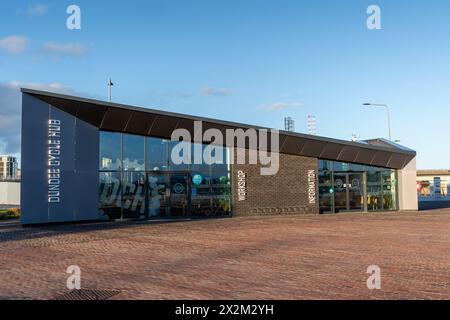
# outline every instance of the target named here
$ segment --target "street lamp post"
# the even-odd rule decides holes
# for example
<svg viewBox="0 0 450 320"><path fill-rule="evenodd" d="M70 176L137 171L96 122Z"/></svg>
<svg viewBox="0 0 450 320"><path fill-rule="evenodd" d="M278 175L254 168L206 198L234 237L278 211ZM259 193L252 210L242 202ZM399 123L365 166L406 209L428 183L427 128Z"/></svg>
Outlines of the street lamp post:
<svg viewBox="0 0 450 320"><path fill-rule="evenodd" d="M392 141L391 132L391 122L390 109L388 105L384 104L365 103L364 103L363 105L366 106L382 107L386 108L387 113L388 125L389 140Z"/></svg>

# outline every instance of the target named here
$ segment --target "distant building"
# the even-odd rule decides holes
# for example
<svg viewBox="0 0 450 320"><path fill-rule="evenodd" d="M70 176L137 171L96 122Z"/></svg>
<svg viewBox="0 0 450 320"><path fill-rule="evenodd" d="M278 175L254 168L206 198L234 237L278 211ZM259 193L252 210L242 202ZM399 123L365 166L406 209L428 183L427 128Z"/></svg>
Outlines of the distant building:
<svg viewBox="0 0 450 320"><path fill-rule="evenodd" d="M295 132L295 124L294 120L290 117L285 117L285 131L291 132Z"/></svg>
<svg viewBox="0 0 450 320"><path fill-rule="evenodd" d="M21 183L17 180L10 180L6 181L0 181L0 206L6 206L10 207L11 206L20 207L20 193Z"/></svg>
<svg viewBox="0 0 450 320"><path fill-rule="evenodd" d="M308 120L307 124L308 132L309 135L317 135L317 125L316 116L312 115L308 115Z"/></svg>
<svg viewBox="0 0 450 320"><path fill-rule="evenodd" d="M443 170L417 170L417 188L419 199L425 200L428 199L444 199L448 197L450 198L450 170L447 169Z"/></svg>
<svg viewBox="0 0 450 320"><path fill-rule="evenodd" d="M4 155L0 155L0 180L13 180L18 178L18 162L16 157Z"/></svg>
<svg viewBox="0 0 450 320"><path fill-rule="evenodd" d="M104 157L103 156L101 160L102 166L102 168L109 168L112 164L113 160L110 158Z"/></svg>

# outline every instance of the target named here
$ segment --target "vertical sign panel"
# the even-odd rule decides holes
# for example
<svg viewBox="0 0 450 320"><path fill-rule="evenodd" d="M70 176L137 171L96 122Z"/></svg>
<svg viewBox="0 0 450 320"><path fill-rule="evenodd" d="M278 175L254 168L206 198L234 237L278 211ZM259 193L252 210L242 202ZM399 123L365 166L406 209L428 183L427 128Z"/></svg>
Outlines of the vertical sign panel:
<svg viewBox="0 0 450 320"><path fill-rule="evenodd" d="M49 221L53 222L70 221L74 220L75 196L75 153L75 137L74 133L75 119L73 116L58 109L50 105L49 120L49 128L53 127L56 132L49 131L49 142L51 137L60 141L59 156L55 149L55 156L60 163L58 167L60 171L60 186L60 198L58 202L49 202ZM61 123L58 125L50 125L51 122L56 123ZM57 134L52 136L52 133L59 133L59 139ZM53 166L49 166L48 169L57 168ZM52 179L48 179L49 185Z"/></svg>
<svg viewBox="0 0 450 320"><path fill-rule="evenodd" d="M21 220L22 224L28 224L93 220L98 220L98 129L53 106L46 103L28 94L23 94L22 127L22 153Z"/></svg>
<svg viewBox="0 0 450 320"><path fill-rule="evenodd" d="M48 221L48 191L47 180L48 146L47 142L49 110L48 104L32 96L24 94L22 98L22 130L21 153L21 223L25 224L44 223Z"/></svg>

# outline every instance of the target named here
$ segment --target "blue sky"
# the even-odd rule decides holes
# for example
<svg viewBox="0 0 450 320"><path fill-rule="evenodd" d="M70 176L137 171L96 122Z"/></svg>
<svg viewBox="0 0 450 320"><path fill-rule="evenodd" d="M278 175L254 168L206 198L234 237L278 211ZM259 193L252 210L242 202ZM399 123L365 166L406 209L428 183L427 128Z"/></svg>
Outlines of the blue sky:
<svg viewBox="0 0 450 320"><path fill-rule="evenodd" d="M450 2L445 0L413 1L318 0L302 1L237 0L93 1L4 1L0 11L0 120L0 152L18 153L18 110L8 105L19 105L18 85L28 85L106 100L108 77L114 81L113 100L117 102L279 128L283 128L283 117L288 116L295 118L297 131L305 133L308 113L316 116L318 135L349 140L354 132L364 139L387 136L386 114L382 109L360 107L363 102L385 103L391 105L393 138L418 152L418 168L450 168L450 148L444 148L450 114L450 23L448 17ZM66 25L66 7L76 3L81 9L81 30L67 30ZM366 27L367 7L375 3L381 8L382 30L370 30Z"/></svg>

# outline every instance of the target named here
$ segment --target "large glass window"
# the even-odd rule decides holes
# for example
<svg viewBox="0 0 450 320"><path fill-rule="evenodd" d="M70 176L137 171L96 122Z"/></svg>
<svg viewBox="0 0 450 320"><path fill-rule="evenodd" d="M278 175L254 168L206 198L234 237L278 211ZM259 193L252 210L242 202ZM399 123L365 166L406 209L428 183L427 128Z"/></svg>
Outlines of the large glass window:
<svg viewBox="0 0 450 320"><path fill-rule="evenodd" d="M123 218L137 218L144 217L145 213L145 173L141 172L129 172L125 171L122 175L122 189L123 191L122 198Z"/></svg>
<svg viewBox="0 0 450 320"><path fill-rule="evenodd" d="M212 208L216 216L217 215L228 215L231 211L231 184L230 175L227 166L221 165L214 165L212 168L210 184L211 182L212 205Z"/></svg>
<svg viewBox="0 0 450 320"><path fill-rule="evenodd" d="M101 155L100 166L100 188L99 192L101 216L110 219L197 216L215 216L230 215L232 210L231 201L231 191L230 170L227 149L222 147L213 149L212 156L219 161L212 163L194 164L194 144L183 142L174 142L158 138L107 132L100 132ZM178 146L183 146L192 152L181 152L180 156L186 162L178 165L171 157L171 151ZM202 156L206 146L200 145Z"/></svg>
<svg viewBox="0 0 450 320"><path fill-rule="evenodd" d="M333 208L334 196L334 188L332 182L332 176L331 171L328 171L325 165L325 170L319 170L318 178L319 188L319 200L320 212L326 213L328 212L332 212ZM324 160L322 163L326 163Z"/></svg>
<svg viewBox="0 0 450 320"><path fill-rule="evenodd" d="M121 181L120 172L100 172L99 180L99 203L100 219L110 220L120 219L122 214L121 209Z"/></svg>
<svg viewBox="0 0 450 320"><path fill-rule="evenodd" d="M170 183L169 174L158 174L148 173L147 178L148 190L147 188L148 196L148 215L150 218L159 217L170 217Z"/></svg>
<svg viewBox="0 0 450 320"><path fill-rule="evenodd" d="M397 192L396 175L395 171L390 170L382 171L382 179L383 199L382 203L383 207L383 210L396 210L397 206Z"/></svg>
<svg viewBox="0 0 450 320"><path fill-rule="evenodd" d="M367 209L370 211L376 211L382 209L382 201L381 178L381 172L372 169L367 172Z"/></svg>
<svg viewBox="0 0 450 320"><path fill-rule="evenodd" d="M192 157L191 148L193 144L188 142L178 141L170 141L169 146L170 146L169 153L169 167L171 171L185 171L189 170L190 166Z"/></svg>
<svg viewBox="0 0 450 320"><path fill-rule="evenodd" d="M192 211L194 215L199 216L208 216L213 213L212 200L211 179L211 175L210 171L193 171L192 179L191 200Z"/></svg>
<svg viewBox="0 0 450 320"><path fill-rule="evenodd" d="M121 151L121 134L117 133L101 131L100 134L100 161L99 166L100 170L121 170L121 158L122 160Z"/></svg>
<svg viewBox="0 0 450 320"><path fill-rule="evenodd" d="M331 212L354 211L369 211L398 210L396 171L377 167L323 160L319 160L318 165L320 212L324 213Z"/></svg>
<svg viewBox="0 0 450 320"><path fill-rule="evenodd" d="M145 170L145 157L144 159L145 151L145 138L141 136L124 134L123 137L123 169L126 171L141 171Z"/></svg>
<svg viewBox="0 0 450 320"><path fill-rule="evenodd" d="M169 142L170 141L158 138L148 137L146 140L147 148L146 146L146 151L147 171L165 171L169 169Z"/></svg>
<svg viewBox="0 0 450 320"><path fill-rule="evenodd" d="M194 171L209 171L210 167L204 160L204 154L206 146L204 145L200 145L196 143L193 143L191 147L192 151L192 162L191 169ZM196 163L195 160L200 160L200 163ZM212 160L208 157L207 161L211 161Z"/></svg>

